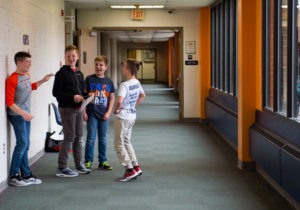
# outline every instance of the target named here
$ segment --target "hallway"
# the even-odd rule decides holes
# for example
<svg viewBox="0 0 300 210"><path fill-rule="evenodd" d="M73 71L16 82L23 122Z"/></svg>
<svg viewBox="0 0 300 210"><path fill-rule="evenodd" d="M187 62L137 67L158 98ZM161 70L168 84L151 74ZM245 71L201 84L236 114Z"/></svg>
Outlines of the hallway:
<svg viewBox="0 0 300 210"><path fill-rule="evenodd" d="M236 153L210 126L193 123L182 123L178 121L178 103L171 93L173 89L168 89L161 85L143 85L147 96L143 104L138 108L137 121L133 131L132 141L144 174L137 179L126 183L120 183L114 180L123 173L123 169L120 165L113 147L113 125L111 121L108 136L108 159L113 167L112 171L93 170L90 175L82 175L76 178L59 178L55 176L57 158L57 154L45 154L32 168L35 175L43 180L43 184L21 188L9 187L0 195L0 209L73 209L155 209L182 209L186 210L207 209L286 209L292 209L288 203L263 180L256 172L239 170L236 166ZM75 168L72 162L69 168ZM95 168L98 162L94 161Z"/></svg>

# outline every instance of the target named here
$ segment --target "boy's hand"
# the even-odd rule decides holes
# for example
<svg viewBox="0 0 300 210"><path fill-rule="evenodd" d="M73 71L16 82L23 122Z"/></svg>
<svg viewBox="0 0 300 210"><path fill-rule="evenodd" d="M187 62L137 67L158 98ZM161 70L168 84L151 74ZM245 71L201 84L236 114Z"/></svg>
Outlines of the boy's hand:
<svg viewBox="0 0 300 210"><path fill-rule="evenodd" d="M105 113L102 119L104 120L108 120L110 117L110 113L106 112L108 113Z"/></svg>
<svg viewBox="0 0 300 210"><path fill-rule="evenodd" d="M85 122L86 121L88 120L88 116L86 112L84 110L83 114L83 118Z"/></svg>
<svg viewBox="0 0 300 210"><path fill-rule="evenodd" d="M77 103L81 102L83 99L84 98L80 95L74 95L74 101Z"/></svg>
<svg viewBox="0 0 300 210"><path fill-rule="evenodd" d="M23 116L23 117L27 122L31 121L34 117L34 116L30 114L25 112L22 116Z"/></svg>
<svg viewBox="0 0 300 210"><path fill-rule="evenodd" d="M115 109L113 113L116 114L120 113L121 109Z"/></svg>
<svg viewBox="0 0 300 210"><path fill-rule="evenodd" d="M41 80L44 82L48 81L53 75L54 77L54 74L52 73L48 74Z"/></svg>

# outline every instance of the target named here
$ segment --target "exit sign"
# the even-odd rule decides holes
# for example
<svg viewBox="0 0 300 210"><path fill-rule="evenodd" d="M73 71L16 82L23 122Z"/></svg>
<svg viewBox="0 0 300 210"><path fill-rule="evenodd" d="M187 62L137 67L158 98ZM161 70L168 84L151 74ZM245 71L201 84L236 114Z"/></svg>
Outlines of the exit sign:
<svg viewBox="0 0 300 210"><path fill-rule="evenodd" d="M143 20L144 18L144 11L142 10L132 10L132 13L131 18L134 20Z"/></svg>

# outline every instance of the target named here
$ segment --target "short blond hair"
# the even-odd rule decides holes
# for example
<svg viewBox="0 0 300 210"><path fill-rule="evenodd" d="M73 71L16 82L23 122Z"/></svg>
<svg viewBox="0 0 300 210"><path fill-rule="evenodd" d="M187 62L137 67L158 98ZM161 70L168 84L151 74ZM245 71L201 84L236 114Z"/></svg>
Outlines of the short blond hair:
<svg viewBox="0 0 300 210"><path fill-rule="evenodd" d="M70 51L75 50L78 55L79 53L79 52L78 48L74 45L70 45L65 48L65 53L66 53Z"/></svg>
<svg viewBox="0 0 300 210"><path fill-rule="evenodd" d="M94 60L94 62L99 61L100 62L104 62L107 67L108 63L108 59L107 56L103 55L99 55L101 56L97 56Z"/></svg>

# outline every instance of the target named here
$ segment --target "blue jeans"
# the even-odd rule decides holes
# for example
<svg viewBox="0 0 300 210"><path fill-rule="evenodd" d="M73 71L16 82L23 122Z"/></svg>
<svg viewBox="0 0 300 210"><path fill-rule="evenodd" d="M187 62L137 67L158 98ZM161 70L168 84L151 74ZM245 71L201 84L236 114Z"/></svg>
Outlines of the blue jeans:
<svg viewBox="0 0 300 210"><path fill-rule="evenodd" d="M30 142L30 122L25 121L25 120L22 116L18 115L8 115L8 118L12 125L13 126L16 138L16 146L15 146L12 158L10 169L10 177L14 176L19 173L20 169L22 177L25 177L30 176L30 170L28 160L28 153Z"/></svg>
<svg viewBox="0 0 300 210"><path fill-rule="evenodd" d="M107 138L107 134L109 122L108 120L100 120L96 118L93 117L89 117L87 121L87 135L85 151L85 160L88 161L93 161L94 153L94 145L96 137L97 132L98 130L98 157L99 163L103 163L103 162L107 161L106 156Z"/></svg>

